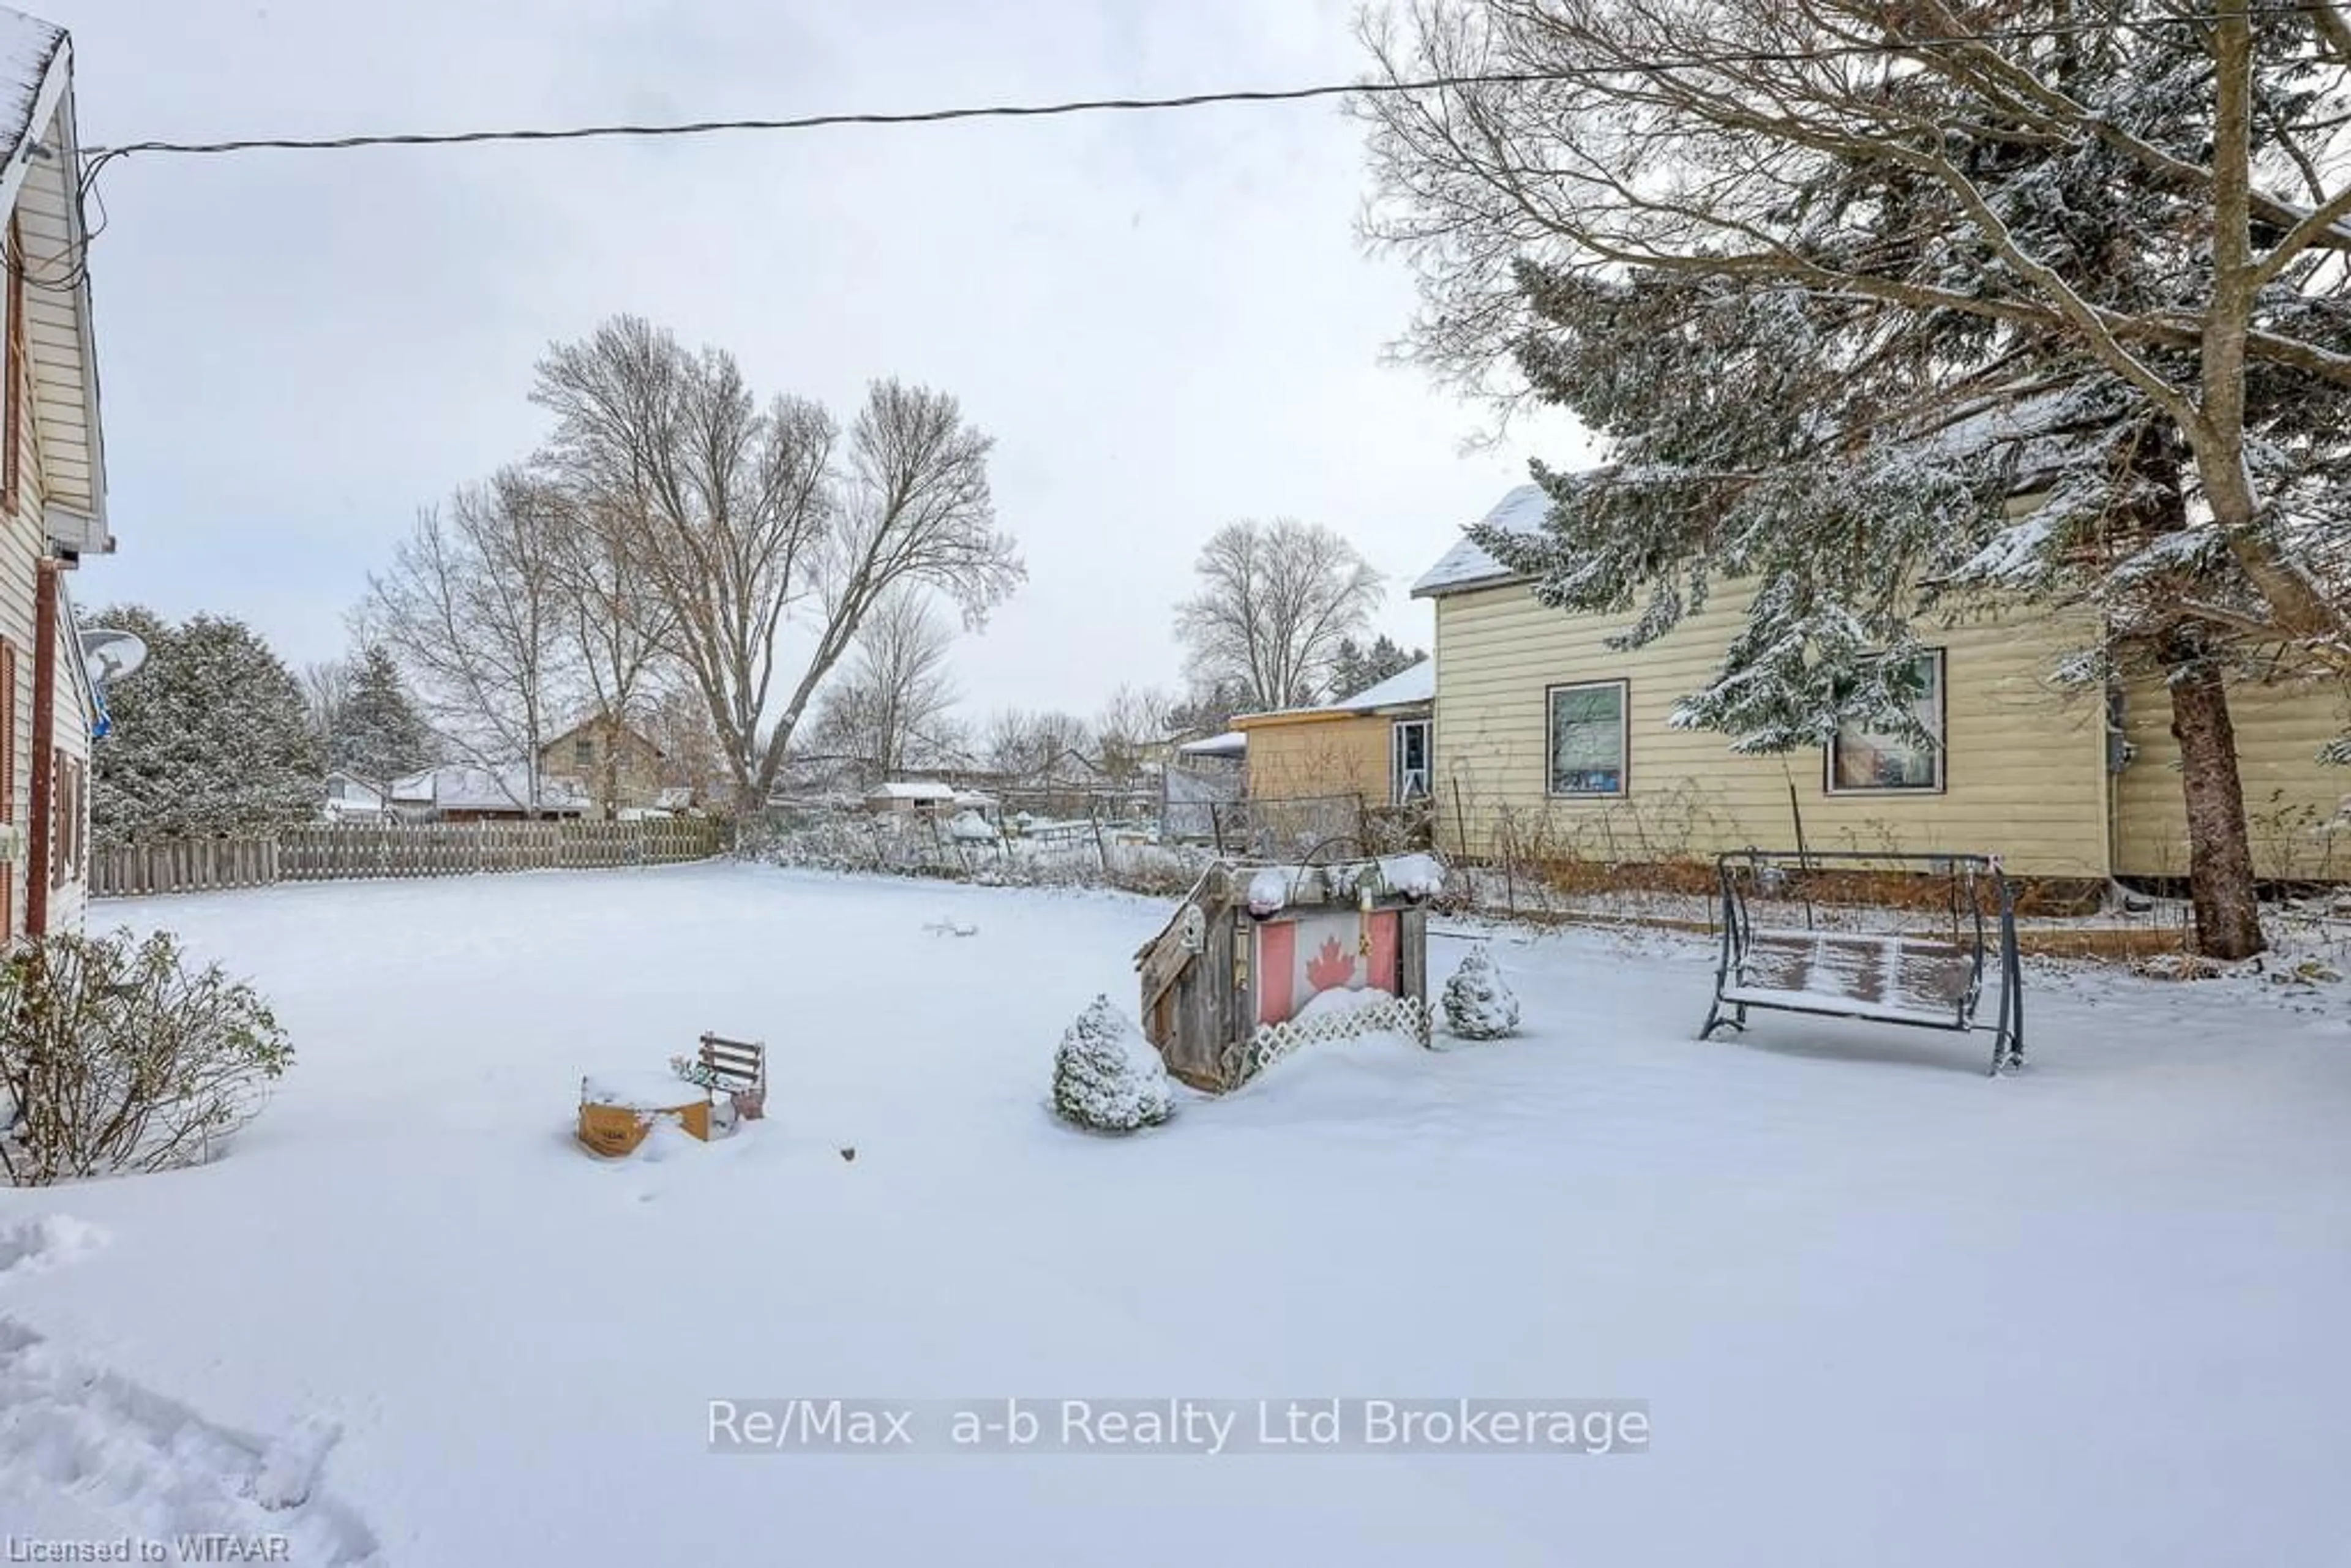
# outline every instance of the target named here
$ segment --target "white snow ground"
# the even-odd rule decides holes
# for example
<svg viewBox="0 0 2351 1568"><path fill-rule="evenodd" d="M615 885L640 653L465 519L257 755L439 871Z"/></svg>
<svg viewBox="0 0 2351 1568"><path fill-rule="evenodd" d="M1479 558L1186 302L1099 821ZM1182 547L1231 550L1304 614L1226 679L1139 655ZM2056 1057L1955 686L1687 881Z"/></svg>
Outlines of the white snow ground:
<svg viewBox="0 0 2351 1568"><path fill-rule="evenodd" d="M1309 1049L1223 1103L1186 1096L1173 1124L1127 1141L1071 1133L1043 1109L1054 1041L1095 992L1131 993L1130 953L1164 921L1160 903L712 866L326 886L98 907L99 917L170 925L267 989L301 1054L273 1106L227 1160L191 1173L0 1193L0 1533L24 1539L285 1533L296 1563L1096 1563L2038 1564L2338 1562L2350 1535L2351 1041L2344 992L2036 972L2029 1071L1991 1082L1977 1041L1868 1025L1761 1018L1745 1040L1695 1043L1709 969L1704 947L1569 935L1496 946L1526 1014L1521 1038L1426 1054L1387 1040ZM711 1456L705 1448L711 1397L1455 1395L1646 1399L1655 1439L1642 1456ZM569 1141L581 1074L664 1061L705 1029L769 1042L771 1119L728 1144L660 1143L661 1159L598 1164ZM925 935L942 918L977 927L964 942ZM1463 944L1440 939L1431 972L1450 974Z"/></svg>

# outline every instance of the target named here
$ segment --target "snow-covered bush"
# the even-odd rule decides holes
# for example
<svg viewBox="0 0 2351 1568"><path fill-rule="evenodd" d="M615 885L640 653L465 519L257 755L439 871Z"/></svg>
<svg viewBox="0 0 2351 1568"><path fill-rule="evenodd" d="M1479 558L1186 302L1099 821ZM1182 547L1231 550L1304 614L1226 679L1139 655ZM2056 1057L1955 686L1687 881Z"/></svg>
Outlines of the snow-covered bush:
<svg viewBox="0 0 2351 1568"><path fill-rule="evenodd" d="M0 1180L26 1186L123 1170L154 1171L201 1162L257 1113L266 1098L266 1085L290 1066L293 1051L269 1009L248 986L230 980L216 965L192 970L170 933L157 933L140 942L120 931L104 937L50 936L0 967Z"/></svg>
<svg viewBox="0 0 2351 1568"><path fill-rule="evenodd" d="M1505 1038L1516 1030L1520 1017L1520 1005L1482 946L1472 947L1445 986L1442 1003L1450 1032L1460 1039L1481 1040Z"/></svg>
<svg viewBox="0 0 2351 1568"><path fill-rule="evenodd" d="M1165 1122L1174 1111L1173 1089L1159 1056L1134 1022L1103 996L1098 996L1065 1030L1055 1057L1051 1101L1057 1115L1092 1131L1125 1133Z"/></svg>

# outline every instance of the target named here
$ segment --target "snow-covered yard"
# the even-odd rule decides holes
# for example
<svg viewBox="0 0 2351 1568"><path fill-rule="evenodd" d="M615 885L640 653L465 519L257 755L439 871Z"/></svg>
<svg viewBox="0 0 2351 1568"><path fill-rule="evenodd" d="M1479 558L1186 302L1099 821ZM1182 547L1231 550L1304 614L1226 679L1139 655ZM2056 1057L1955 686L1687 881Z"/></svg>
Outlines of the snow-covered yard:
<svg viewBox="0 0 2351 1568"><path fill-rule="evenodd" d="M270 1110L229 1158L203 1170L0 1195L0 1531L28 1538L290 1533L296 1563L2337 1563L2351 1534L2351 1039L2343 996L2232 981L2179 988L2085 970L2034 976L2030 1071L1987 1081L1977 1040L1766 1017L1741 1040L1699 1044L1708 953L1574 934L1496 945L1529 1025L1521 1039L1427 1054L1388 1042L1312 1048L1222 1103L1186 1096L1173 1124L1125 1141L1073 1134L1043 1109L1053 1042L1096 991L1132 1006L1131 952L1165 917L1153 901L705 867L322 886L99 908L99 917L172 925L270 994L301 1055ZM1655 1437L1646 1455L732 1456L706 1452L708 1401L797 1396L904 1397L1463 1396L1646 1400ZM601 1165L569 1140L580 1074L661 1061L710 1029L768 1040L771 1119L733 1141ZM1465 945L1434 943L1439 980Z"/></svg>

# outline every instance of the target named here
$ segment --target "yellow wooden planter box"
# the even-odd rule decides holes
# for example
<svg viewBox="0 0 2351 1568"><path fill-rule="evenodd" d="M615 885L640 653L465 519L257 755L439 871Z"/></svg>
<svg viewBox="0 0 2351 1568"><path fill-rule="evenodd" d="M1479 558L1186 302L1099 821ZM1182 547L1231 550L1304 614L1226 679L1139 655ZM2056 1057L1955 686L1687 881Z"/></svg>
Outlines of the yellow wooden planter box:
<svg viewBox="0 0 2351 1568"><path fill-rule="evenodd" d="M660 1121L672 1118L691 1135L705 1142L712 1136L711 1106L707 1091L666 1074L640 1072L619 1076L589 1077L582 1082L577 1135L582 1145L598 1155L619 1158L633 1152Z"/></svg>

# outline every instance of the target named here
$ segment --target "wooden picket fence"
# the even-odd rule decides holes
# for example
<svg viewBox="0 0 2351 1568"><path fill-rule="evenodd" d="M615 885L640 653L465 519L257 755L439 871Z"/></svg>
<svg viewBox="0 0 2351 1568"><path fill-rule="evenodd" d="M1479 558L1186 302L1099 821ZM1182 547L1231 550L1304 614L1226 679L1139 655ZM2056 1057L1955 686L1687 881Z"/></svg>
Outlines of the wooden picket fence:
<svg viewBox="0 0 2351 1568"><path fill-rule="evenodd" d="M269 839L181 840L94 850L89 860L91 896L128 896L225 890L292 882L438 876L549 869L597 869L679 862L710 858L724 847L723 824L708 819L658 819L627 822L570 821L451 823L322 824L284 830Z"/></svg>

